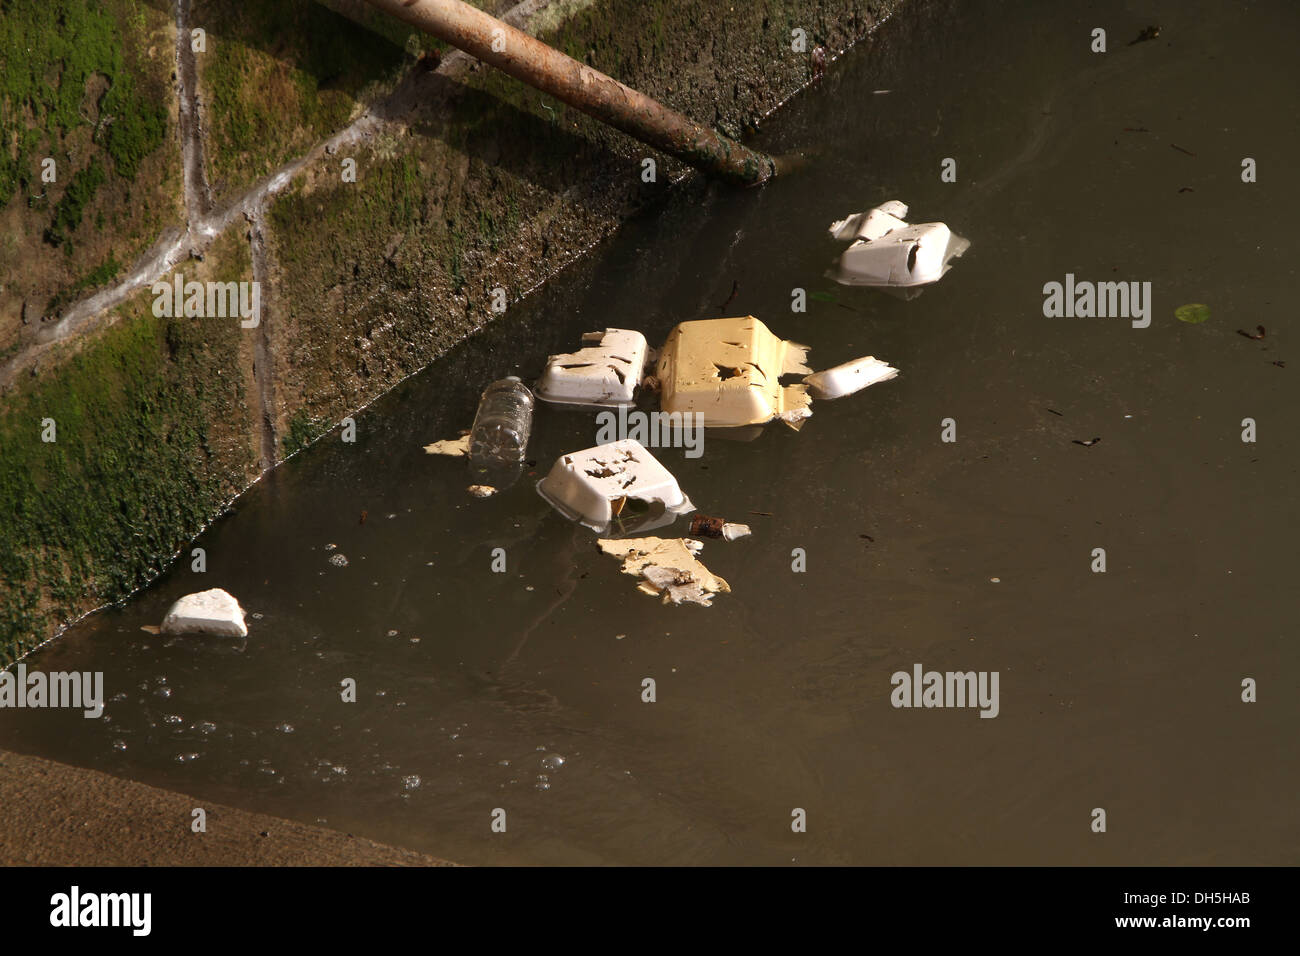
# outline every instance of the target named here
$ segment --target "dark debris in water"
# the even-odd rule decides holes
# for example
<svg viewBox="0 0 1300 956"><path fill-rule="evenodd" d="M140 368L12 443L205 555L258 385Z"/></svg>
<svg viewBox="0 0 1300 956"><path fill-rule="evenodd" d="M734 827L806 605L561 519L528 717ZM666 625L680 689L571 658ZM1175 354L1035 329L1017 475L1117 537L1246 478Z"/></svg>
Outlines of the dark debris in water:
<svg viewBox="0 0 1300 956"><path fill-rule="evenodd" d="M718 308L720 312L724 312L727 308L734 300L738 294L739 286L738 280L733 280L733 284L730 295L728 297Z"/></svg>

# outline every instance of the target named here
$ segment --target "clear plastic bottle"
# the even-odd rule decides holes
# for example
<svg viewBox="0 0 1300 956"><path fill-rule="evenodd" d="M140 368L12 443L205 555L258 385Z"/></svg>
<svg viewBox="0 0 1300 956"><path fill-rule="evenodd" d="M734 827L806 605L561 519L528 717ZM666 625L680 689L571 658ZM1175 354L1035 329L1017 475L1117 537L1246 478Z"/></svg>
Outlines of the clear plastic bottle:
<svg viewBox="0 0 1300 956"><path fill-rule="evenodd" d="M492 383L484 390L471 431L470 452L471 465L479 469L497 465L515 465L524 460L530 434L534 403L532 392L515 375Z"/></svg>

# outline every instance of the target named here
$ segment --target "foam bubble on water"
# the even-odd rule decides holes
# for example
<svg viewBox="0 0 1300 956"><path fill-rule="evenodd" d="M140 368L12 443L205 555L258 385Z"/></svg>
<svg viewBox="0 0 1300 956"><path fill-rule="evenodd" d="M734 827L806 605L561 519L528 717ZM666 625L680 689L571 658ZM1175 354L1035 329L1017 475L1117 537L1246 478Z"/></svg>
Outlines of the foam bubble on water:
<svg viewBox="0 0 1300 956"><path fill-rule="evenodd" d="M163 718L164 723L176 725L183 722L183 718L181 716L172 714L173 715L165 715Z"/></svg>
<svg viewBox="0 0 1300 956"><path fill-rule="evenodd" d="M155 696L166 698L170 698L172 692L171 688L163 686L154 691Z"/></svg>
<svg viewBox="0 0 1300 956"><path fill-rule="evenodd" d="M549 753L542 758L541 765L544 770L552 771L557 770L564 765L565 759L562 755L554 753Z"/></svg>
<svg viewBox="0 0 1300 956"><path fill-rule="evenodd" d="M324 547L324 551L334 551L338 546L334 543L327 543Z"/></svg>
<svg viewBox="0 0 1300 956"><path fill-rule="evenodd" d="M200 755L197 753L188 753L186 754L178 754L175 758L177 762L186 763L191 762L198 759Z"/></svg>
<svg viewBox="0 0 1300 956"><path fill-rule="evenodd" d="M127 743L121 739L115 739L112 744L113 749L119 751L125 751L127 748Z"/></svg>
<svg viewBox="0 0 1300 956"><path fill-rule="evenodd" d="M215 723L208 721L201 721L193 724L192 729L202 734L207 735L213 733L218 729Z"/></svg>
<svg viewBox="0 0 1300 956"><path fill-rule="evenodd" d="M292 725L286 722L277 725L276 729L285 734L289 734L294 733L295 729Z"/></svg>
<svg viewBox="0 0 1300 956"><path fill-rule="evenodd" d="M421 778L417 775L411 775L405 776L402 778L403 788L409 791L416 789L421 785Z"/></svg>
<svg viewBox="0 0 1300 956"><path fill-rule="evenodd" d="M340 552L332 555L329 559L330 564L337 567L346 567L349 563L347 557Z"/></svg>

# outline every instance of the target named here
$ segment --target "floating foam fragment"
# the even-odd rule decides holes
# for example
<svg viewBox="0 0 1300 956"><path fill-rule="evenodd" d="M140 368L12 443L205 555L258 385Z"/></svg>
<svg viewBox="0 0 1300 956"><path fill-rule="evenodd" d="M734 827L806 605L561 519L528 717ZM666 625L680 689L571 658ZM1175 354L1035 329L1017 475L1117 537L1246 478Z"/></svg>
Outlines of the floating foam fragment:
<svg viewBox="0 0 1300 956"><path fill-rule="evenodd" d="M650 512L641 526L647 528L671 522L676 515L691 510L693 506L681 490L674 476L636 440L625 439L561 456L537 486L539 494L566 517L580 522L600 534L607 533L614 518L622 513L629 500L642 501L650 506Z"/></svg>
<svg viewBox="0 0 1300 956"><path fill-rule="evenodd" d="M160 629L163 634L203 634L216 636L247 637L247 632L243 610L236 599L223 589L212 589L184 596L175 602L168 611Z"/></svg>
<svg viewBox="0 0 1300 956"><path fill-rule="evenodd" d="M562 404L597 405L614 405L631 404L636 387L643 377L649 349L645 338L639 331L608 328L601 332L585 333L582 338L583 347L576 352L550 356L536 390L537 396L545 401Z"/></svg>
<svg viewBox="0 0 1300 956"><path fill-rule="evenodd" d="M761 424L778 418L797 430L811 414L811 399L804 384L780 385L782 375L811 373L805 363L808 347L778 338L759 320L751 316L731 318L682 322L672 330L661 352L656 371L661 388L661 407L666 413L700 413L705 426L740 426Z"/></svg>
<svg viewBox="0 0 1300 956"><path fill-rule="evenodd" d="M835 367L806 376L803 380L814 399L829 400L852 394L871 385L895 378L899 370L871 356L867 356L847 362Z"/></svg>
<svg viewBox="0 0 1300 956"><path fill-rule="evenodd" d="M656 537L627 539L599 539L598 544L604 553L623 560L622 572L642 579L637 588L648 594L660 595L664 604L695 603L710 607L714 594L731 592L726 581L710 572L696 557L703 548L702 542L690 538L663 539Z"/></svg>
<svg viewBox="0 0 1300 956"><path fill-rule="evenodd" d="M453 456L468 456L471 436L467 434L457 439L442 440L423 447L426 453Z"/></svg>
<svg viewBox="0 0 1300 956"><path fill-rule="evenodd" d="M909 208L898 200L892 200L863 213L855 214L833 223L830 228L831 238L852 243L840 257L834 278L842 284L907 288L935 282L949 270L951 260L960 256L969 246L969 241L953 234L945 223L908 224L904 219Z"/></svg>

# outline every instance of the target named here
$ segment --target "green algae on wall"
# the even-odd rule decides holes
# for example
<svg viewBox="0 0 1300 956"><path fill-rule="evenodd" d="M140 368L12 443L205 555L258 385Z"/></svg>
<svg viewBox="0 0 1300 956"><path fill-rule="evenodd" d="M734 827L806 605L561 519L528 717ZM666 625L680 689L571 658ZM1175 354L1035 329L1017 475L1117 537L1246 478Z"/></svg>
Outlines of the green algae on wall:
<svg viewBox="0 0 1300 956"><path fill-rule="evenodd" d="M135 0L50 0L41 3L0 0L0 175L0 351L36 336L41 318L52 319L89 278L105 283L154 242L165 224L173 219L181 199L169 187L179 168L179 155L168 149L174 56L166 12Z"/></svg>
<svg viewBox="0 0 1300 956"><path fill-rule="evenodd" d="M166 112L162 105L139 92L134 76L125 66L122 41L124 25L138 41L146 32L142 13L117 2L114 12L88 0L48 0L39 4L2 0L0 8L0 140L17 148L0 150L0 205L7 203L17 189L33 186L41 148L50 156L74 129L91 124L84 111L87 82L100 75L107 85L98 108L114 120L95 129L118 174L133 181L141 159L163 144Z"/></svg>
<svg viewBox="0 0 1300 956"><path fill-rule="evenodd" d="M251 480L253 455L248 438L246 388L240 361L241 331L235 320L154 317L148 297L140 296L120 310L117 324L36 378L26 380L6 396L0 420L0 598L0 667L25 652L88 605L117 600L157 574L186 540L199 532L217 510Z"/></svg>
<svg viewBox="0 0 1300 956"><path fill-rule="evenodd" d="M210 178L218 194L248 185L346 124L360 105L377 97L412 60L404 48L377 34L363 29L314 0L280 0L274 3L231 4L228 0L197 0L191 12L191 26L206 30L206 51L197 55L200 91L207 104L209 138L206 147Z"/></svg>

